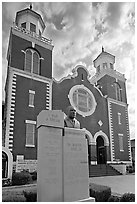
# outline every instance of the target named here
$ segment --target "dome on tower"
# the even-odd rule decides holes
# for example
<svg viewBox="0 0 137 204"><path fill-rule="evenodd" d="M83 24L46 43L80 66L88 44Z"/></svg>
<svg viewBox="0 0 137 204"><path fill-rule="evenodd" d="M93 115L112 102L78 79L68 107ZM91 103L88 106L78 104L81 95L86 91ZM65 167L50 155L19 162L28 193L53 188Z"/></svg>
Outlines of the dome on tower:
<svg viewBox="0 0 137 204"><path fill-rule="evenodd" d="M15 23L18 27L22 27L30 31L34 32L39 35L41 35L43 32L45 28L45 24L40 14L36 12L33 10L32 9L32 5L30 5L30 8L28 8L21 10L16 13Z"/></svg>
<svg viewBox="0 0 137 204"><path fill-rule="evenodd" d="M94 64L95 69L96 67L96 71L97 73L104 69L114 69L113 64L114 66L115 60L115 56L103 50L105 49L102 47L102 51L93 62Z"/></svg>

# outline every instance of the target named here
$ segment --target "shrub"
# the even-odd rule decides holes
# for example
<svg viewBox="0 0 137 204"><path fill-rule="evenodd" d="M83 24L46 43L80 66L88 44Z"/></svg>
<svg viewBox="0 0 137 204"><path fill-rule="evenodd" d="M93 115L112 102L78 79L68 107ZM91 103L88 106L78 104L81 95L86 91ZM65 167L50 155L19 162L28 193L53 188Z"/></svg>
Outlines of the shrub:
<svg viewBox="0 0 137 204"><path fill-rule="evenodd" d="M135 194L131 193L126 193L124 194L123 194L120 200L120 202L135 202Z"/></svg>
<svg viewBox="0 0 137 204"><path fill-rule="evenodd" d="M2 179L2 187L7 186L8 186L12 185L11 179L7 178L8 179Z"/></svg>
<svg viewBox="0 0 137 204"><path fill-rule="evenodd" d="M107 202L120 202L120 197L112 195L111 195L108 200Z"/></svg>
<svg viewBox="0 0 137 204"><path fill-rule="evenodd" d="M31 182L32 180L30 173L23 171L24 172L19 172L13 173L12 178L12 185L23 185Z"/></svg>
<svg viewBox="0 0 137 204"><path fill-rule="evenodd" d="M26 202L36 202L37 200L37 191L23 191L24 197L26 198Z"/></svg>
<svg viewBox="0 0 137 204"><path fill-rule="evenodd" d="M35 180L37 180L37 171L35 171L31 173L32 178L33 182Z"/></svg>
<svg viewBox="0 0 137 204"><path fill-rule="evenodd" d="M95 198L95 201L98 202L106 202L111 195L111 188L106 186L99 185L91 183L89 189L90 187L89 191L90 189L90 196Z"/></svg>

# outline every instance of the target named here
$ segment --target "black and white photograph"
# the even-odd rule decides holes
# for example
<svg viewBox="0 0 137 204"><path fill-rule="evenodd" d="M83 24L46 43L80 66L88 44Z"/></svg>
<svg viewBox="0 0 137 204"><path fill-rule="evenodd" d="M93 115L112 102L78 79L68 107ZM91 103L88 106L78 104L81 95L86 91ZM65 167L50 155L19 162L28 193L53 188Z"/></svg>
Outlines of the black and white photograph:
<svg viewBox="0 0 137 204"><path fill-rule="evenodd" d="M135 202L135 83L135 2L130 1L112 2L68 2L29 1L24 2L14 1L1 2L2 18L2 87L1 91L2 107L2 202Z"/></svg>

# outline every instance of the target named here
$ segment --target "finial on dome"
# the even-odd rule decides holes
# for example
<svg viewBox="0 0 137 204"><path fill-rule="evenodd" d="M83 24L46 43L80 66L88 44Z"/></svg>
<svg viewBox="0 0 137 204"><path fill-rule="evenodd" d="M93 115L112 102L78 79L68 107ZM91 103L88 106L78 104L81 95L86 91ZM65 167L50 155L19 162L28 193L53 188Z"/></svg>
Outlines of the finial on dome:
<svg viewBox="0 0 137 204"><path fill-rule="evenodd" d="M102 45L102 52L104 52L104 47Z"/></svg>

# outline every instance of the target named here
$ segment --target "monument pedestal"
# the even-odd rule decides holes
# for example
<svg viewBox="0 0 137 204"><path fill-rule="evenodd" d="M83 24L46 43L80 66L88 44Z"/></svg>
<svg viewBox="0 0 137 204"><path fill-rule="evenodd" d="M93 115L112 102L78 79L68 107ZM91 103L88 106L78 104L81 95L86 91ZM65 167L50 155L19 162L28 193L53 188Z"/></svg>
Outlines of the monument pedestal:
<svg viewBox="0 0 137 204"><path fill-rule="evenodd" d="M39 114L37 118L38 136L38 161L37 172L38 176L37 181L37 194L38 202L72 202L76 201L87 202L96 200L93 198L89 198L89 180L88 163L87 142L85 138L85 134L83 130L70 128L64 128L64 113L58 110L48 111L44 110Z"/></svg>
<svg viewBox="0 0 137 204"><path fill-rule="evenodd" d="M63 146L64 164L64 200L65 202L81 200L89 197L89 191L88 193L89 186L89 182L88 161L87 142L85 138L85 134L84 130L69 128L65 128L64 131L63 143L64 147Z"/></svg>

